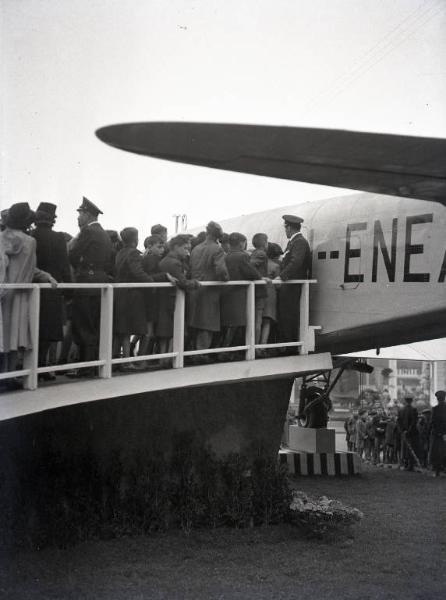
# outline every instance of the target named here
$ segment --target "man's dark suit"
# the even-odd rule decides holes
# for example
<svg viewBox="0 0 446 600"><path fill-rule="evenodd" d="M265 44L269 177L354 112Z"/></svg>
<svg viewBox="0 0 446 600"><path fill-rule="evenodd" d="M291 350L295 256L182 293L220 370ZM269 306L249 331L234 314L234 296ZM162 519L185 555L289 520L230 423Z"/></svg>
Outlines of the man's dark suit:
<svg viewBox="0 0 446 600"><path fill-rule="evenodd" d="M299 335L299 318L300 314L299 305L301 286L291 284L282 286L278 295L279 333L281 341L287 342L298 341ZM301 233L297 233L288 243L281 265L280 278L285 281L292 279L308 279L311 268L311 251L308 243Z"/></svg>
<svg viewBox="0 0 446 600"><path fill-rule="evenodd" d="M105 283L110 281L109 273L111 269L112 245L108 235L103 229L99 223L95 222L83 227L76 239L73 240L69 252L69 259L75 270L76 283ZM99 340L100 314L100 291L77 291L73 303L73 313L72 320L74 341L80 346L80 361L96 360Z"/></svg>
<svg viewBox="0 0 446 600"><path fill-rule="evenodd" d="M431 459L432 467L438 475L445 466L446 452L446 439L443 438L446 436L446 404L443 402L439 402L439 404L432 409L431 434Z"/></svg>
<svg viewBox="0 0 446 600"><path fill-rule="evenodd" d="M416 408L409 404L406 404L399 412L397 422L402 435L402 449L403 459L406 468L413 471L415 460L413 453L417 453L418 449L418 432L417 428L418 412ZM408 444L411 446L412 451L409 449Z"/></svg>

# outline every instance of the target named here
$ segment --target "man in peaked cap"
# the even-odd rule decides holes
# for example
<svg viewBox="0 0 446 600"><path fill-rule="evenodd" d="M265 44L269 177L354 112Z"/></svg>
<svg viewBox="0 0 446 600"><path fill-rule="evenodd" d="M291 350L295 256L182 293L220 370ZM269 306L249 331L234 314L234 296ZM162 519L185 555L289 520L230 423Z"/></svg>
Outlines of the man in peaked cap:
<svg viewBox="0 0 446 600"><path fill-rule="evenodd" d="M77 210L80 214L79 216L86 213L91 216L96 220L99 214L104 214L95 204L85 197L83 197L82 202L80 206Z"/></svg>
<svg viewBox="0 0 446 600"><path fill-rule="evenodd" d="M75 271L76 283L106 283L110 281L109 273L111 272L112 246L109 236L98 222L98 215L104 213L92 202L84 197L78 210L78 223L80 231L77 237L72 241L69 251L69 259ZM99 339L100 309L100 290L83 290L77 291L73 300L73 312L72 316L73 338L79 349L80 361L89 361L97 359ZM89 370L85 372L79 372L77 376L90 375L95 371Z"/></svg>
<svg viewBox="0 0 446 600"><path fill-rule="evenodd" d="M301 232L301 226L303 219L294 215L283 215L285 231L288 241L286 249L282 259L281 267L279 278L284 281L292 279L306 279L310 276L311 262L311 254L309 245L307 241L303 236ZM279 328L280 339L285 342L299 341L299 320L300 315L299 304L301 289L301 285L289 285L281 286L278 294Z"/></svg>

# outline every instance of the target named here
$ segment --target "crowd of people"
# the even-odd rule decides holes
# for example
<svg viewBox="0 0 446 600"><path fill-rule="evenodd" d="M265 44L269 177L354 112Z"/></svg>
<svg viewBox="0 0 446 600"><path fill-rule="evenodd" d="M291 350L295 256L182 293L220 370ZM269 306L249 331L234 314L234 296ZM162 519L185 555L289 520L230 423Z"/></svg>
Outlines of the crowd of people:
<svg viewBox="0 0 446 600"><path fill-rule="evenodd" d="M446 447L446 391L440 390L435 393L438 402L437 406L419 412L413 405L412 397L406 397L403 406L386 411L382 408L374 409L368 411L364 408L354 412L352 416L345 420L344 425L348 450L356 452L366 461L376 465L395 465L410 471L431 467L436 477L445 469Z"/></svg>
<svg viewBox="0 0 446 600"><path fill-rule="evenodd" d="M309 244L300 232L302 219L294 215L283 215L283 221L288 243L285 251L261 231L250 240L254 250L247 252L248 240L242 232L224 233L220 225L211 220L204 231L195 236L184 233L167 240L167 228L159 224L151 227L150 234L145 238L143 251L138 250L140 232L134 227L126 227L120 232L103 229L98 219L102 212L94 203L84 197L78 209L79 232L75 237L55 230L57 205L42 201L35 212L25 203L17 203L1 213L0 251L0 283L50 282L52 289L42 289L40 306L39 365L67 364L74 351L78 362L98 360L100 316L100 291L86 288L75 291L57 288L57 283L149 283L170 282L186 291L186 348L200 350L245 344L247 286L202 286L205 281L224 282L245 280L263 282L255 289L255 340L257 344L279 341L298 341L300 285L271 285L272 280L308 279L311 263ZM176 292L174 287L154 288L114 288L113 357L129 357L136 352L142 356L171 353ZM19 367L25 352L31 348L29 308L30 293L24 290L5 290L1 289L0 337L1 371L14 371ZM69 377L93 376L96 371L90 368L68 372ZM120 367L128 371L148 367L142 360ZM194 361L210 362L209 355L202 355ZM54 378L55 374L45 373L42 378ZM172 361L164 360L160 366L169 366Z"/></svg>

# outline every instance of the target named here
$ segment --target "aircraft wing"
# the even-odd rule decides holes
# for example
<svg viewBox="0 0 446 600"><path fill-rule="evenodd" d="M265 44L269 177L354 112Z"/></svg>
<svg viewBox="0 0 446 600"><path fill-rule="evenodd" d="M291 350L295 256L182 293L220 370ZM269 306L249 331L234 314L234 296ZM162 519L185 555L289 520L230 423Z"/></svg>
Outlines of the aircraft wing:
<svg viewBox="0 0 446 600"><path fill-rule="evenodd" d="M254 125L179 122L143 122L106 126L96 131L97 138L114 147L135 153L173 161L220 169L384 194L435 201L446 205L446 139L428 138L343 130Z"/></svg>

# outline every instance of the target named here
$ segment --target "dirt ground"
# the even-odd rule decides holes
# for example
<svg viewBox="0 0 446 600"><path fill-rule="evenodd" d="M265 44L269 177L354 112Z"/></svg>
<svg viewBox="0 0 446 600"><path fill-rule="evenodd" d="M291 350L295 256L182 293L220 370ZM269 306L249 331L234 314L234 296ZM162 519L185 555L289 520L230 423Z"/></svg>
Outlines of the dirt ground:
<svg viewBox="0 0 446 600"><path fill-rule="evenodd" d="M299 478L295 486L311 495L327 495L341 500L360 509L365 515L363 522L355 528L355 538L327 542L304 539L297 529L287 526L242 530L197 531L189 535L179 532L143 537L90 542L65 550L49 549L38 552L25 552L1 557L0 597L10 599L105 599L110 600L207 599L362 599L442 599L446 597L446 518L446 477L434 479L428 475L369 467L360 478Z"/></svg>

